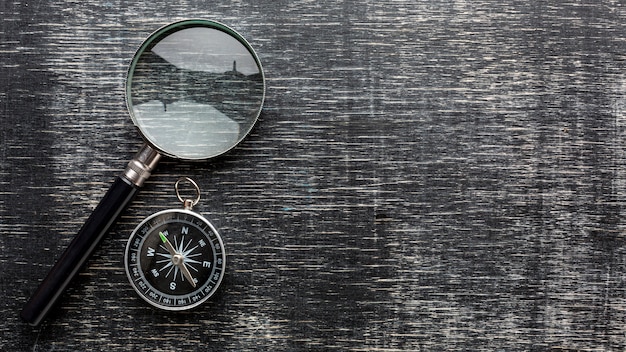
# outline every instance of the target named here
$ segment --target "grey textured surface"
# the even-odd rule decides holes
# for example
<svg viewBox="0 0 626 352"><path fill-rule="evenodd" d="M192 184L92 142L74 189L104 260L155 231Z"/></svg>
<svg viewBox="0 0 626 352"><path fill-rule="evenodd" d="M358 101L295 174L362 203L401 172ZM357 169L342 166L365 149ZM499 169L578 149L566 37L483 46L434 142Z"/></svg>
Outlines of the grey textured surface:
<svg viewBox="0 0 626 352"><path fill-rule="evenodd" d="M7 0L0 3L0 235L1 349L38 351L79 350L478 350L626 350L626 268L624 243L626 191L626 7L619 1L230 1L60 1L38 2ZM60 306L43 326L33 329L20 321L17 313L141 142L124 108L124 82L127 65L141 40L163 24L188 17L212 18L232 26L249 40L264 64L268 87L266 104L257 127L245 142L228 155L208 163L163 162L63 298ZM198 209L222 231L230 264L220 294L198 310L170 315L151 308L136 296L124 274L122 259L126 239L136 224L153 212L178 206L171 187L179 175L194 177L205 192Z"/></svg>

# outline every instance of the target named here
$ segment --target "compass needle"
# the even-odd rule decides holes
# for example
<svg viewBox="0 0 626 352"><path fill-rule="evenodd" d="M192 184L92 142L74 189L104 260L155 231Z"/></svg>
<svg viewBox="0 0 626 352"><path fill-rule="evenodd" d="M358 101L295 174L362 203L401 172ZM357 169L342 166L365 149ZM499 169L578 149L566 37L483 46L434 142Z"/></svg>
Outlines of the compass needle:
<svg viewBox="0 0 626 352"><path fill-rule="evenodd" d="M172 257L176 255L177 253L175 249L164 234L162 233L164 232L159 232L159 235L162 242L164 243L167 250Z"/></svg>
<svg viewBox="0 0 626 352"><path fill-rule="evenodd" d="M196 287L196 285L195 281L185 263L183 262L181 266L181 270L187 279L194 288Z"/></svg>

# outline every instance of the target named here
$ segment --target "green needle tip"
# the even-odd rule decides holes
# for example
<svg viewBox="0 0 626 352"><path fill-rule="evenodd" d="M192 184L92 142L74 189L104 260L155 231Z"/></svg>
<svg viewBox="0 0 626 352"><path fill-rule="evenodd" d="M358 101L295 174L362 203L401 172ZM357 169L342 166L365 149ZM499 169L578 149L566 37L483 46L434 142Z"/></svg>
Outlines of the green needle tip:
<svg viewBox="0 0 626 352"><path fill-rule="evenodd" d="M166 243L167 242L167 238L165 236L162 232L159 232L160 240L161 238L162 242Z"/></svg>

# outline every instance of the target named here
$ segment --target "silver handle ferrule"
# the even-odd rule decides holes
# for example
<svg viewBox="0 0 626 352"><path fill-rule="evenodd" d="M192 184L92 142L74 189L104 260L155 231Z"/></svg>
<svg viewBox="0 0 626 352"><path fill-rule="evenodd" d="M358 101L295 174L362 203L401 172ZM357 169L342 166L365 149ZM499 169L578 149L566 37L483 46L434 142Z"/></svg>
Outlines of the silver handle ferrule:
<svg viewBox="0 0 626 352"><path fill-rule="evenodd" d="M143 186L145 180L149 178L161 157L161 154L156 150L146 143L128 164L121 176L132 184L138 187Z"/></svg>

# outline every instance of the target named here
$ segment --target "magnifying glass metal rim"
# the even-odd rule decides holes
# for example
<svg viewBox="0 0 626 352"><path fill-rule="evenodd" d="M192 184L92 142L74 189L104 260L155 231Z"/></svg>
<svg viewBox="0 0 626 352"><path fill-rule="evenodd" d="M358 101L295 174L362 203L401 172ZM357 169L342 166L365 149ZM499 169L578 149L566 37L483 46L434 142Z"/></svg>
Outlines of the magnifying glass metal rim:
<svg viewBox="0 0 626 352"><path fill-rule="evenodd" d="M266 91L265 76L263 68L259 58L255 51L247 40L235 30L228 26L218 21L197 18L195 19L187 19L167 24L156 30L145 39L135 53L127 71L125 98L127 108L133 123L146 143L158 151L162 155L181 160L200 161L215 158L228 152L240 144L255 126L262 111L265 99ZM158 142L154 140L143 130L141 125L135 115L131 96L133 73L139 59L142 53L154 44L156 39L160 39L165 34L171 31L184 29L185 28L201 27L219 30L233 37L243 44L253 58L258 67L262 85L262 95L259 104L258 111L247 130L240 134L240 138L228 148L215 153L197 157L181 157L171 153L160 147Z"/></svg>
<svg viewBox="0 0 626 352"><path fill-rule="evenodd" d="M94 210L44 279L25 305L20 314L23 320L31 325L36 326L42 322L59 299L72 279L73 279L108 231L131 201L156 166L162 154L180 159L191 160L202 160L224 154L239 144L255 125L261 112L265 97L265 77L258 57L247 41L240 35L229 27L218 22L199 19L192 19L175 22L162 27L151 35L142 44L135 54L128 72L126 102L133 122L146 142L140 150L130 162L122 174L117 177L98 205ZM263 85L263 93L258 112L253 122L247 131L228 149L214 155L196 159L182 158L170 154L148 141L132 113L132 102L129 102L130 88L129 81L132 77L132 70L142 52L147 48L150 43L168 30L174 29L184 25L195 26L203 26L219 29L234 37L244 44L253 56L259 68Z"/></svg>

